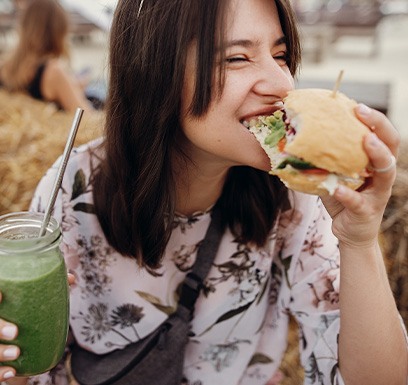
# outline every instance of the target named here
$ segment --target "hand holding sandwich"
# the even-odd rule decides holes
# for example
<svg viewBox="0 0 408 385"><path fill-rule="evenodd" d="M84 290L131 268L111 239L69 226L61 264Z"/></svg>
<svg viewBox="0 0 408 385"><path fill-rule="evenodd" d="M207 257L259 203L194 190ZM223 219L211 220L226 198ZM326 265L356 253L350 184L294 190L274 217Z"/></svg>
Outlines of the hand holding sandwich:
<svg viewBox="0 0 408 385"><path fill-rule="evenodd" d="M400 138L398 133L391 123L383 114L364 105L360 105L354 110L359 119L374 131L364 136L363 145L369 160L371 174L359 191L355 191L343 185L339 185L332 196L322 196L322 200L333 219L333 231L340 241L352 246L367 246L374 244L377 240L379 228L387 202L391 194L391 189L396 176L395 158L397 155Z"/></svg>
<svg viewBox="0 0 408 385"><path fill-rule="evenodd" d="M356 102L342 93L324 89L311 89L292 89L283 100L283 108L270 116L262 116L248 123L248 128L254 135L270 159L270 173L279 177L288 188L310 194L320 195L334 220L333 231L340 240L352 244L366 245L376 240L378 231L384 210L391 193L391 187L395 178L395 162L399 141L399 135L388 119L382 114Z"/></svg>

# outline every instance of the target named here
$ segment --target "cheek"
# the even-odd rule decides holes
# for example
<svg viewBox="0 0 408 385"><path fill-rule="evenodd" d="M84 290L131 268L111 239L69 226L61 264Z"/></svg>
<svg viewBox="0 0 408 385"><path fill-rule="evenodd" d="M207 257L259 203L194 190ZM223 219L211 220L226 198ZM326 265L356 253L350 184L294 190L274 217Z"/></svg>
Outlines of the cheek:
<svg viewBox="0 0 408 385"><path fill-rule="evenodd" d="M232 114L233 109L226 103L223 96L219 99L213 100L204 114L200 116L196 116L192 115L190 110L195 90L191 82L186 82L183 89L182 99L181 118L182 129L188 140L198 147L208 149L213 149L222 143L228 134L228 130L232 135L233 125Z"/></svg>
<svg viewBox="0 0 408 385"><path fill-rule="evenodd" d="M191 106L193 98L194 92L194 86L191 81L184 81L181 97L181 121L183 122L189 114L189 110Z"/></svg>
<svg viewBox="0 0 408 385"><path fill-rule="evenodd" d="M222 161L226 166L242 165L249 166L269 172L270 166L269 159L253 135L248 132L240 123L219 119L215 120L217 114L211 115L211 114L199 119L194 119L189 116L183 119L183 131L187 140L186 146L185 150L194 158L195 155L202 154L194 160L202 159Z"/></svg>
<svg viewBox="0 0 408 385"><path fill-rule="evenodd" d="M189 114L183 115L181 123L182 123L182 129L187 139L195 146L200 148L209 150L221 143L223 131L221 128L222 122L216 120L215 117L208 113L205 115L200 117L196 117Z"/></svg>

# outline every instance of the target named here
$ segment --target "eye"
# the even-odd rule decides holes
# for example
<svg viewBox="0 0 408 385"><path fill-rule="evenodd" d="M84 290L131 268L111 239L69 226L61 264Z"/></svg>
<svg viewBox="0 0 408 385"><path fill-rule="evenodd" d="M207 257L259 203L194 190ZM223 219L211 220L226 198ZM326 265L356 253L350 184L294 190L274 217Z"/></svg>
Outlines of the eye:
<svg viewBox="0 0 408 385"><path fill-rule="evenodd" d="M227 57L225 60L227 64L230 64L244 62L248 60L246 57L242 56L234 56L232 57Z"/></svg>
<svg viewBox="0 0 408 385"><path fill-rule="evenodd" d="M275 55L274 54L274 59L279 62L283 65L285 65L287 63L288 59L288 53L285 51L281 52L280 52Z"/></svg>

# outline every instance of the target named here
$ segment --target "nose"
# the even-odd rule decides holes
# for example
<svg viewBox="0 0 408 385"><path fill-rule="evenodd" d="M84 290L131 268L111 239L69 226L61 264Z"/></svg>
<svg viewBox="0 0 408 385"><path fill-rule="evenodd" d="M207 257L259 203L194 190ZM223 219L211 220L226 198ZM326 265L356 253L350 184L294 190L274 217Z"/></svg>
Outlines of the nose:
<svg viewBox="0 0 408 385"><path fill-rule="evenodd" d="M266 96L281 99L286 96L287 92L294 88L294 80L287 66L280 63L272 57L270 57L262 63L259 67L258 77L253 88L254 93L260 96Z"/></svg>

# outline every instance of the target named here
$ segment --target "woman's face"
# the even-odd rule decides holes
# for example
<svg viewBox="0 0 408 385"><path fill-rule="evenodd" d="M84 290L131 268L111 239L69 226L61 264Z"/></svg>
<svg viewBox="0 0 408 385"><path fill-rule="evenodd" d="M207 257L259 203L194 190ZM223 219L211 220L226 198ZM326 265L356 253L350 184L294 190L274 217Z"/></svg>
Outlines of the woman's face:
<svg viewBox="0 0 408 385"><path fill-rule="evenodd" d="M270 170L269 160L259 144L243 123L257 116L270 114L278 108L282 99L293 86L293 80L285 60L286 54L286 46L275 3L273 0L230 0L225 22L225 81L221 97L214 96L207 112L201 117L192 116L188 111L194 94L195 84L195 62L196 48L193 43L188 53L182 100L182 125L187 141L185 150L196 164L211 164L222 167L228 167L236 165L245 165L265 170ZM212 88L217 89L217 82Z"/></svg>

